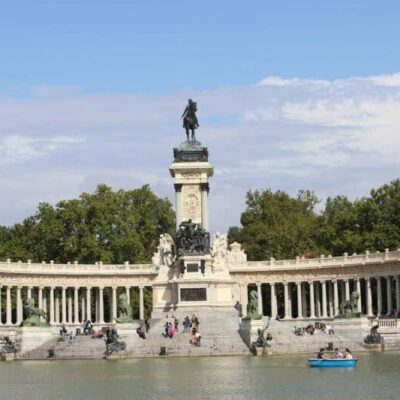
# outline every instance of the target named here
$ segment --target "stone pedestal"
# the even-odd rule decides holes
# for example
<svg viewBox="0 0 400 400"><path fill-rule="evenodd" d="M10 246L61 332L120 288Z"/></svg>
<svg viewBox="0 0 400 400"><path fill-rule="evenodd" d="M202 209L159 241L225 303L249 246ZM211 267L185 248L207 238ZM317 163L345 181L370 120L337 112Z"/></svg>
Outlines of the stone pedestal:
<svg viewBox="0 0 400 400"><path fill-rule="evenodd" d="M59 328L53 327L22 327L17 330L17 334L21 339L21 348L20 352L23 354L33 350L39 347L55 338L59 336Z"/></svg>

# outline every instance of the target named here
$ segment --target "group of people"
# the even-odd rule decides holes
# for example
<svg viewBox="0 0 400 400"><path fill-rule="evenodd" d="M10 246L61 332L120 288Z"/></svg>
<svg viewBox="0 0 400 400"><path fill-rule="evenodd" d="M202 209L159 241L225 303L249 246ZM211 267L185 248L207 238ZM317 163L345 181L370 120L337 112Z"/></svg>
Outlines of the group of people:
<svg viewBox="0 0 400 400"><path fill-rule="evenodd" d="M334 352L333 357L329 357L335 359L353 359L354 357L352 353L349 348L345 348L345 351L343 352L340 351L338 347L334 348ZM317 358L320 359L328 359L325 355L325 350L324 348L320 348L320 350L317 354Z"/></svg>
<svg viewBox="0 0 400 400"><path fill-rule="evenodd" d="M174 322L171 322L167 320L164 326L164 336L169 338L172 339L174 335L178 332L179 324L179 322L177 318L173 316L172 315L173 321Z"/></svg>
<svg viewBox="0 0 400 400"><path fill-rule="evenodd" d="M295 335L300 336L304 336L305 334L314 335L316 329L314 325L310 324L305 327L295 327L294 330ZM321 330L325 333L329 335L333 335L336 333L335 332L332 326L328 321L326 324L320 324L319 326Z"/></svg>

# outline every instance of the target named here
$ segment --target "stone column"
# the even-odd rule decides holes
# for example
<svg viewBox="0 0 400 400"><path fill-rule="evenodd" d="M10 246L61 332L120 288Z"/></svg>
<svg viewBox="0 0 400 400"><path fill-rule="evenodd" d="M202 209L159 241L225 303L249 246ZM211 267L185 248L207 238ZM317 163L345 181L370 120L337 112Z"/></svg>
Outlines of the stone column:
<svg viewBox="0 0 400 400"><path fill-rule="evenodd" d="M275 288L276 283L271 283L271 318L274 319L276 318L277 314L277 300Z"/></svg>
<svg viewBox="0 0 400 400"><path fill-rule="evenodd" d="M91 287L87 287L86 290L86 316L87 320L92 320L91 309Z"/></svg>
<svg viewBox="0 0 400 400"><path fill-rule="evenodd" d="M361 313L362 309L361 296L361 291L360 278L356 278L355 282L356 286L356 291L359 295L359 297L357 303L357 311Z"/></svg>
<svg viewBox="0 0 400 400"><path fill-rule="evenodd" d="M127 300L128 304L131 304L130 293L130 287L127 287L125 288Z"/></svg>
<svg viewBox="0 0 400 400"><path fill-rule="evenodd" d="M334 289L334 316L337 316L339 313L339 297L338 288L338 284L337 280L335 280L333 281Z"/></svg>
<svg viewBox="0 0 400 400"><path fill-rule="evenodd" d="M322 289L322 316L323 318L327 318L327 300L326 285L326 281L321 281Z"/></svg>
<svg viewBox="0 0 400 400"><path fill-rule="evenodd" d="M3 325L2 320L2 311L1 313L2 308L2 304L1 299L2 301L1 295L1 291L2 287L0 284L0 326Z"/></svg>
<svg viewBox="0 0 400 400"><path fill-rule="evenodd" d="M246 317L247 315L248 297L247 288L247 284L243 284L241 285L240 286L240 303L242 306L242 313L243 317Z"/></svg>
<svg viewBox="0 0 400 400"><path fill-rule="evenodd" d="M140 319L144 319L144 299L143 286L140 286L139 289L139 317Z"/></svg>
<svg viewBox="0 0 400 400"><path fill-rule="evenodd" d="M6 288L6 325L12 325L12 313L11 294L11 288L12 287L8 286Z"/></svg>
<svg viewBox="0 0 400 400"><path fill-rule="evenodd" d="M175 193L176 219L176 230L178 230L179 226L182 221L182 184L174 184L175 189Z"/></svg>
<svg viewBox="0 0 400 400"><path fill-rule="evenodd" d="M68 308L68 323L71 324L73 323L72 312L73 314L72 299L72 290L71 288L67 290Z"/></svg>
<svg viewBox="0 0 400 400"><path fill-rule="evenodd" d="M38 308L42 310L43 310L43 289L44 288L40 287L38 289Z"/></svg>
<svg viewBox="0 0 400 400"><path fill-rule="evenodd" d="M350 300L350 287L349 280L347 279L344 280L345 284L345 299L346 301Z"/></svg>
<svg viewBox="0 0 400 400"><path fill-rule="evenodd" d="M288 295L288 282L284 282L283 284L284 288L284 313L285 311L284 319L288 319L289 317L288 302L289 304Z"/></svg>
<svg viewBox="0 0 400 400"><path fill-rule="evenodd" d="M302 286L301 282L297 282L296 284L297 288L297 319L302 318L302 294L301 290Z"/></svg>
<svg viewBox="0 0 400 400"><path fill-rule="evenodd" d="M79 287L75 287L74 290L74 320L75 324L79 324L80 323L79 318Z"/></svg>
<svg viewBox="0 0 400 400"><path fill-rule="evenodd" d="M55 302L55 323L58 324L59 324L60 320L60 306L59 299L60 301L59 295L60 297L59 290L57 289L54 290Z"/></svg>
<svg viewBox="0 0 400 400"><path fill-rule="evenodd" d="M45 287L43 290L43 295L42 306L43 310L46 314L46 318L45 316L44 319L46 322L48 317L47 310L47 295Z"/></svg>
<svg viewBox="0 0 400 400"><path fill-rule="evenodd" d="M369 277L365 279L366 285L366 296L367 300L366 304L367 312L367 316L369 317L373 316L372 309L372 300L371 281L371 277L370 279Z"/></svg>
<svg viewBox="0 0 400 400"><path fill-rule="evenodd" d="M86 306L84 292L82 289L81 306L81 316L83 324L85 321L86 323Z"/></svg>
<svg viewBox="0 0 400 400"><path fill-rule="evenodd" d="M207 183L202 183L200 184L201 194L201 215L202 227L207 231L209 231L208 214L208 202L209 184Z"/></svg>
<svg viewBox="0 0 400 400"><path fill-rule="evenodd" d="M328 297L329 311L329 315L330 317L334 317L334 313L333 298L333 283L331 282L329 282L328 287Z"/></svg>
<svg viewBox="0 0 400 400"><path fill-rule="evenodd" d="M30 299L32 298L32 287L28 287L27 290L27 298Z"/></svg>
<svg viewBox="0 0 400 400"><path fill-rule="evenodd" d="M116 295L117 289L116 287L112 287L112 321L110 322L114 323L116 318L117 318L117 299Z"/></svg>
<svg viewBox="0 0 400 400"><path fill-rule="evenodd" d="M315 318L315 309L314 292L314 284L313 282L309 282L310 294L310 318Z"/></svg>
<svg viewBox="0 0 400 400"><path fill-rule="evenodd" d="M50 325L54 325L55 318L54 301L54 287L50 287L49 291L49 295L50 299L49 298L50 304L50 308L49 323Z"/></svg>
<svg viewBox="0 0 400 400"><path fill-rule="evenodd" d="M103 291L103 287L99 287L99 322L100 324L104 324L104 308Z"/></svg>
<svg viewBox="0 0 400 400"><path fill-rule="evenodd" d="M377 284L377 316L381 316L382 314L382 293L381 282L381 278L379 277L376 278Z"/></svg>
<svg viewBox="0 0 400 400"><path fill-rule="evenodd" d="M95 290L95 321L97 324L100 319L99 300L99 292L98 288L96 289Z"/></svg>
<svg viewBox="0 0 400 400"><path fill-rule="evenodd" d="M396 306L397 312L400 312L400 276L395 276L396 295Z"/></svg>
<svg viewBox="0 0 400 400"><path fill-rule="evenodd" d="M257 283L257 287L258 303L258 314L263 315L263 307L262 294L262 290L261 283Z"/></svg>
<svg viewBox="0 0 400 400"><path fill-rule="evenodd" d="M17 288L17 318L16 322L18 326L22 323L23 319L22 299L21 296L21 288L19 285Z"/></svg>
<svg viewBox="0 0 400 400"><path fill-rule="evenodd" d="M388 275L386 278L387 300L387 313L388 315L391 311L393 307L392 300L391 280L391 279L390 275L389 277Z"/></svg>

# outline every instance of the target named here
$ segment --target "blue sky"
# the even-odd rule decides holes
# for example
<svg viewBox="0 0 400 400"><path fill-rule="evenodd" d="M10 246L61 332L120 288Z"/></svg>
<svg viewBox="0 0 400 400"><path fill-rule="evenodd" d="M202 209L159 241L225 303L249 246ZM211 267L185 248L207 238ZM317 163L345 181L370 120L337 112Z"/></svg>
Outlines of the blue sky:
<svg viewBox="0 0 400 400"><path fill-rule="evenodd" d="M400 84L400 1L214 1L210 2L89 0L0 1L0 190L2 194L0 225L12 224L33 213L39 201L56 202L94 189L97 183L105 182L116 188L131 188L148 182L158 194L174 198L167 166L171 161L172 147L185 138L179 118L189 96L198 101L200 126L198 136L209 149L216 173L211 183L210 204L211 229L225 231L229 225L238 224L246 190L260 188L283 189L294 195L299 189L313 189L323 199L330 195L343 194L353 197L367 195L370 189L399 176Z"/></svg>

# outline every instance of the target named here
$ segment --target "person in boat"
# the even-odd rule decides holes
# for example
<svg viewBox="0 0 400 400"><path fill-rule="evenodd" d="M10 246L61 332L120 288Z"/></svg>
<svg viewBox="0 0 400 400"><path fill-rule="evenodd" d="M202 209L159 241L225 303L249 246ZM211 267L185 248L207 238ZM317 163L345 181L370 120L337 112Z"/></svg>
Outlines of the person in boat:
<svg viewBox="0 0 400 400"><path fill-rule="evenodd" d="M317 354L317 359L325 359L325 357L324 348L320 348L320 350Z"/></svg>
<svg viewBox="0 0 400 400"><path fill-rule="evenodd" d="M344 358L347 359L353 359L354 357L352 353L349 348L346 348L345 351Z"/></svg>
<svg viewBox="0 0 400 400"><path fill-rule="evenodd" d="M343 353L338 349L340 348L335 348L334 351L334 359L342 359L344 358Z"/></svg>

